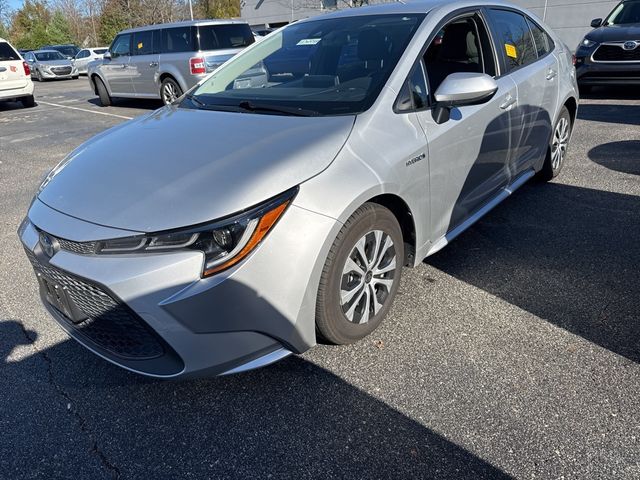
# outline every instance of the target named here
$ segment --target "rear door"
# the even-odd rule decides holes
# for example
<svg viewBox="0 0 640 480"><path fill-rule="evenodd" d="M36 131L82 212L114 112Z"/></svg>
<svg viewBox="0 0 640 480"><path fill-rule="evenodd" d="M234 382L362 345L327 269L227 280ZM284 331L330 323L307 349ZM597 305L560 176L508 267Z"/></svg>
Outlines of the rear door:
<svg viewBox="0 0 640 480"><path fill-rule="evenodd" d="M161 31L146 30L133 33L132 53L129 68L136 96L150 97L159 98L159 86L157 81L159 64L159 52L155 51L154 46L154 35L160 35Z"/></svg>
<svg viewBox="0 0 640 480"><path fill-rule="evenodd" d="M129 70L132 34L131 33L118 35L110 47L111 59L104 61L100 68L108 84L112 95L115 96L121 95L128 96L132 96L134 92L131 77L131 73Z"/></svg>
<svg viewBox="0 0 640 480"><path fill-rule="evenodd" d="M24 88L27 84L29 79L25 73L22 59L16 50L12 46L5 42L0 42L0 92Z"/></svg>
<svg viewBox="0 0 640 480"><path fill-rule="evenodd" d="M557 60L549 51L548 46L542 44L539 38L539 49L534 40L534 36L530 27L532 23L521 13L513 10L493 8L488 10L496 40L497 49L501 54L504 72L517 84L518 107L513 110L514 129L512 136L512 148L513 154L510 168L513 176L538 164L546 154L552 130L553 116L555 112L558 95Z"/></svg>

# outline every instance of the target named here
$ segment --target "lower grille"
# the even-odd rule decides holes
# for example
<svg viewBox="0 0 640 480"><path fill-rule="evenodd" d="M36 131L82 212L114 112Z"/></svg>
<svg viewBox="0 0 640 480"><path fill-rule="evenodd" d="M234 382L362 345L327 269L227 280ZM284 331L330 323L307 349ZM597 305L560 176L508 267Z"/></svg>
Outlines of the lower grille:
<svg viewBox="0 0 640 480"><path fill-rule="evenodd" d="M57 75L68 75L72 72L72 68L73 67L70 66L66 67L52 67L51 69L52 73L56 74Z"/></svg>
<svg viewBox="0 0 640 480"><path fill-rule="evenodd" d="M35 270L61 287L65 289L71 299L81 311L89 317L81 322L76 324L68 320L67 325L80 335L104 350L118 357L132 359L150 359L162 356L164 351L161 341L153 331L127 306L115 299L101 288L95 285L50 265L46 265L39 261L33 252L26 249L27 255ZM59 312L65 318L64 314Z"/></svg>
<svg viewBox="0 0 640 480"><path fill-rule="evenodd" d="M623 46L611 45L602 45L593 53L593 60L601 62L633 62L635 61L640 62L640 46L637 47L631 50L626 50L621 47Z"/></svg>

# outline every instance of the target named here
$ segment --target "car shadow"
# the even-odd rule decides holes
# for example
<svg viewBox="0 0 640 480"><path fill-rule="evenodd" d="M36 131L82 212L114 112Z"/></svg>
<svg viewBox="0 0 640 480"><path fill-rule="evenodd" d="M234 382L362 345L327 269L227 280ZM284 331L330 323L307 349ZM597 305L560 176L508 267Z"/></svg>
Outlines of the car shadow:
<svg viewBox="0 0 640 480"><path fill-rule="evenodd" d="M640 330L638 304L640 296L640 241L640 223L637 216L640 211L640 197L554 183L526 185L463 234L451 245L424 261L429 264L465 282L475 286L556 325L635 362L640 362Z"/></svg>
<svg viewBox="0 0 640 480"><path fill-rule="evenodd" d="M504 472L323 368L295 355L264 369L233 376L180 382L160 381L138 376L108 364L69 339L18 361L7 361L14 348L35 341L35 332L24 332L19 320L0 320L0 371L10 389L4 390L6 405L19 405L53 392L64 407L49 405L50 411L31 411L28 416L17 415L14 408L0 410L0 422L10 428L7 441L0 445L2 457L16 463L33 447L45 452L45 461L30 463L27 472L37 476L57 478L63 473L71 477L77 463L90 464L85 456L98 455L117 478L412 478L501 479L512 478ZM74 420L81 428L72 444L65 436ZM39 381L36 369L44 364L49 373L49 385ZM84 435L95 439L91 452L81 449ZM79 442L81 457L74 451Z"/></svg>
<svg viewBox="0 0 640 480"><path fill-rule="evenodd" d="M624 140L622 141L610 142L599 145L593 148L588 152L588 156L592 161L609 169L629 174L640 175L640 140Z"/></svg>
<svg viewBox="0 0 640 480"><path fill-rule="evenodd" d="M578 110L578 119L583 120L608 123L635 125L640 125L640 108L636 105L604 104L586 104L582 103Z"/></svg>

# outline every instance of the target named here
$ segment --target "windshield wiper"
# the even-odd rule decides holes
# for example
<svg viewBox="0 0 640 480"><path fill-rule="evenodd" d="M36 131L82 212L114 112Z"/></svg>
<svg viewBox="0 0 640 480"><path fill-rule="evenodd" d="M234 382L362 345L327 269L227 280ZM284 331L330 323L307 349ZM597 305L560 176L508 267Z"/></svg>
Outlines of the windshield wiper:
<svg viewBox="0 0 640 480"><path fill-rule="evenodd" d="M313 110L305 109L294 107L266 104L257 104L246 100L239 102L238 107L243 110L254 112L272 112L298 116L318 116L320 112Z"/></svg>

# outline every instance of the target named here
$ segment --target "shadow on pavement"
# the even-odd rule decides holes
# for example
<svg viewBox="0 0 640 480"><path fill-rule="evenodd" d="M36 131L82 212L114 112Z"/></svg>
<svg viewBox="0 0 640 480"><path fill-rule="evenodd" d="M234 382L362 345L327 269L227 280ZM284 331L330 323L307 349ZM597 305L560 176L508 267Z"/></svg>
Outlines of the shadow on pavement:
<svg viewBox="0 0 640 480"><path fill-rule="evenodd" d="M640 175L640 140L626 140L601 144L591 149L588 153L588 157L594 162L612 170L635 175Z"/></svg>
<svg viewBox="0 0 640 480"><path fill-rule="evenodd" d="M640 295L640 223L637 216L640 211L640 197L552 183L539 184L525 186L460 237L451 245L426 260L431 265L461 280L484 290L535 315L607 349L636 362L640 362L640 328L638 306Z"/></svg>
<svg viewBox="0 0 640 480"><path fill-rule="evenodd" d="M60 405L51 405L54 413L31 411L27 421L15 421L16 409L2 409L0 422L12 426L6 442L0 444L0 455L16 464L12 466L27 477L59 478L63 474L69 477L101 459L103 472L114 478L483 478L511 478L500 470L326 370L299 357L290 357L273 366L241 375L183 382L156 381L135 375L108 364L69 340L17 362L7 363L5 359L17 343L26 343L20 324L14 320L5 320L0 323L0 374L12 387L4 392L7 404L18 405L38 394L34 364L48 363L55 366L55 374L50 374L60 395ZM63 433L73 421L82 425L75 438L66 438ZM33 443L46 460L27 457ZM67 401L73 402L70 411L61 411ZM77 458L74 448L88 455ZM88 448L92 438L97 439L93 448Z"/></svg>
<svg viewBox="0 0 640 480"><path fill-rule="evenodd" d="M160 100L148 99L136 99L120 98L116 98L112 100L112 106L117 107L124 108L141 109L154 110L164 106ZM102 105L98 97L94 97L87 100L87 102L102 108ZM109 108L106 108L107 113Z"/></svg>
<svg viewBox="0 0 640 480"><path fill-rule="evenodd" d="M580 105L578 111L578 119L583 120L609 123L635 125L640 125L640 108L636 105L597 104L591 103Z"/></svg>

